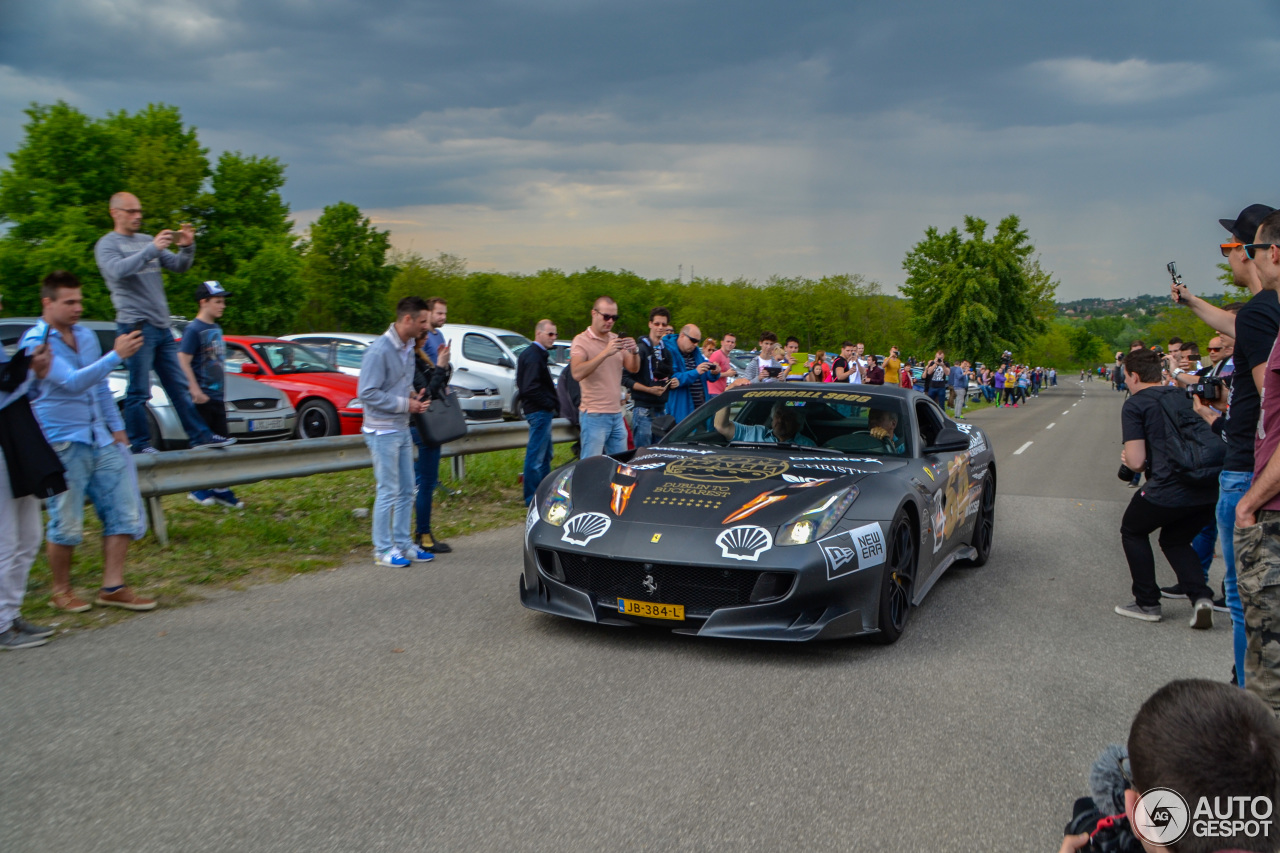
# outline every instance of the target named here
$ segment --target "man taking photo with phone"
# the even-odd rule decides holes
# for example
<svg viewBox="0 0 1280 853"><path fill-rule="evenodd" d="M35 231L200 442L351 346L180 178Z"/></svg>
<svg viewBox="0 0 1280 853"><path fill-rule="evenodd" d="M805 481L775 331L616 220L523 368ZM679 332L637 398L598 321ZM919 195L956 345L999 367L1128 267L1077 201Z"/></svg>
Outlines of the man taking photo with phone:
<svg viewBox="0 0 1280 853"><path fill-rule="evenodd" d="M130 448L135 453L153 453L145 405L151 396L150 374L154 368L180 419L192 448L228 446L236 439L212 433L197 411L189 393L187 379L178 361L161 269L185 273L194 262L194 228L186 223L175 230L165 229L153 237L140 231L143 212L138 198L124 191L111 196L108 210L116 226L95 244L95 260L111 294L119 335L139 330L143 336L143 346L127 361L129 380L123 412ZM176 254L169 247L179 248Z"/></svg>

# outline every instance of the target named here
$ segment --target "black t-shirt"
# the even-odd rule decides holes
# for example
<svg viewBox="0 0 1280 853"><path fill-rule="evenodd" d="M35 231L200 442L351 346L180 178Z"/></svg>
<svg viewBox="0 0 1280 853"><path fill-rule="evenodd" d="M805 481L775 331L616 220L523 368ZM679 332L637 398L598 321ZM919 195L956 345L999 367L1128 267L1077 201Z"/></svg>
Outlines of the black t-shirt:
<svg viewBox="0 0 1280 853"><path fill-rule="evenodd" d="M1149 465L1149 476L1141 492L1151 503L1168 507L1195 506L1215 503L1217 499L1217 483L1199 487L1187 485L1175 478L1165 448L1167 444L1165 418L1159 406L1159 394L1183 394L1183 389L1164 386L1143 389L1126 400L1122 409L1122 441L1145 440Z"/></svg>
<svg viewBox="0 0 1280 853"><path fill-rule="evenodd" d="M1240 309L1236 317L1236 336L1233 356L1234 366L1229 408L1223 434L1228 445L1223 470L1235 472L1254 472L1254 440L1260 413L1260 399L1252 373L1252 366L1266 363L1280 328L1280 302L1275 291L1262 290Z"/></svg>
<svg viewBox="0 0 1280 853"><path fill-rule="evenodd" d="M832 380L838 382L848 382L849 377L847 376L842 379L837 377L837 369L846 371L850 369L847 360L841 356L837 356L833 361L831 367L831 372Z"/></svg>

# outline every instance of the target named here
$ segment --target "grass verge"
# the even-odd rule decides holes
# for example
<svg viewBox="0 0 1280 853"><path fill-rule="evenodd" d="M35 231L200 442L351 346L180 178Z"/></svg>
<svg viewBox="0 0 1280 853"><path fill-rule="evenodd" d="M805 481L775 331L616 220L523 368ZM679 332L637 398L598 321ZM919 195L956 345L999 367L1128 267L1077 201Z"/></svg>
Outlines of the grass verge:
<svg viewBox="0 0 1280 853"><path fill-rule="evenodd" d="M236 486L237 496L247 504L245 510L199 506L181 494L162 498L171 545L163 549L152 535L131 544L126 565L126 583L166 608L204 599L217 591L282 580L296 574L332 569L353 558L372 558L370 517L358 518L353 511L362 508L373 511L374 481L371 469ZM522 522L525 513L519 476L523 469L524 449L467 456L465 479L453 480L450 460L444 460L433 508L433 530L441 540ZM133 614L115 608L97 607L85 614L67 614L50 606L51 578L43 548L33 567L22 612L30 622L55 623L64 630L111 624ZM102 581L101 527L90 505L86 506L84 543L77 549L72 571L73 587L89 601ZM569 444L555 445L553 468L571 460Z"/></svg>

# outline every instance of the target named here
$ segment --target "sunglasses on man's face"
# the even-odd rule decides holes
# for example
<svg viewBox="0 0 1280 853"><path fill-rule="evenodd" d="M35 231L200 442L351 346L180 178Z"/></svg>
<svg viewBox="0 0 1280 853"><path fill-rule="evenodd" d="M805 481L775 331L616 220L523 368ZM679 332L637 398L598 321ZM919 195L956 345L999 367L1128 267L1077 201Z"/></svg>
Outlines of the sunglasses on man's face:
<svg viewBox="0 0 1280 853"><path fill-rule="evenodd" d="M1224 349L1221 347L1207 347L1208 351L1212 353L1215 352L1220 352Z"/></svg>
<svg viewBox="0 0 1280 853"><path fill-rule="evenodd" d="M1247 244L1243 246L1245 253L1250 260L1255 259L1255 254L1258 249L1268 249L1278 244L1271 243L1255 243L1253 244Z"/></svg>
<svg viewBox="0 0 1280 853"><path fill-rule="evenodd" d="M698 345L701 341L701 338L696 338L686 333L682 333L685 337L689 339L694 345Z"/></svg>
<svg viewBox="0 0 1280 853"><path fill-rule="evenodd" d="M1233 242L1227 243L1220 244L1221 253L1224 258L1229 257L1232 251L1243 246L1245 244L1238 242Z"/></svg>
<svg viewBox="0 0 1280 853"><path fill-rule="evenodd" d="M619 314L610 314L598 311L597 309L591 309L596 313L606 322L610 322L614 321L618 318Z"/></svg>

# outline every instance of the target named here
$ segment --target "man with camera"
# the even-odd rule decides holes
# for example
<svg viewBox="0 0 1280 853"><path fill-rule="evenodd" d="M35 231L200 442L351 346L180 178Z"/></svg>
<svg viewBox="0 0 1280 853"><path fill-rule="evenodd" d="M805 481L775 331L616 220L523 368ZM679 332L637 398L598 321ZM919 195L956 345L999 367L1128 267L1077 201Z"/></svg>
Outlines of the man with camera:
<svg viewBox="0 0 1280 853"><path fill-rule="evenodd" d="M635 446L639 448L653 444L652 422L654 418L662 416L665 412L667 392L671 386L671 379L675 371L663 343L663 338L671 332L670 314L666 307L660 306L649 311L649 334L636 342L640 368L636 371L624 371L621 384L631 392L633 404L632 415L632 429Z"/></svg>
<svg viewBox="0 0 1280 853"><path fill-rule="evenodd" d="M1133 497L1122 519L1121 538L1132 579L1133 603L1115 607L1117 615L1153 622L1161 621L1161 591L1156 582L1154 559L1149 534L1160 529L1159 544L1188 598L1193 602L1192 628L1212 628L1212 593L1205 582L1197 554L1191 546L1192 539L1213 520L1217 489L1216 484L1192 484L1176 477L1169 451L1176 436L1169 435L1167 420L1161 406L1161 395L1183 395L1182 390L1162 386L1161 361L1150 349L1131 352L1125 359L1125 382L1133 394L1122 407L1122 460L1120 479L1130 480L1135 472L1148 470L1148 481Z"/></svg>
<svg viewBox="0 0 1280 853"><path fill-rule="evenodd" d="M1197 853L1276 850L1280 832L1274 811L1280 788L1280 727L1262 702L1227 685L1205 680L1176 680L1155 691L1141 706L1132 722L1127 741L1128 772L1117 761L1125 752L1111 746L1089 774L1095 808L1093 815L1076 815L1058 853L1084 850L1092 839L1097 850ZM1126 818L1128 823L1075 834L1074 829L1091 829L1104 812ZM1168 821L1158 811L1161 804L1172 810ZM1178 797L1162 796L1161 791L1173 791Z"/></svg>
<svg viewBox="0 0 1280 853"><path fill-rule="evenodd" d="M1258 695L1280 715L1280 454L1275 453L1280 444L1280 349L1273 347L1263 368L1260 422L1256 431L1254 476L1249 489L1235 507L1235 550L1237 558L1238 590L1243 607L1246 633L1246 648L1242 670L1246 688ZM1254 242L1242 248L1253 262L1264 293L1280 291L1280 215L1279 211L1267 216L1259 226Z"/></svg>
<svg viewBox="0 0 1280 853"><path fill-rule="evenodd" d="M1221 245L1222 255L1228 260L1235 284L1248 289L1254 296L1235 313L1213 305L1191 294L1185 286L1175 282L1172 289L1175 300L1190 307L1198 316L1217 331L1234 337L1233 372L1225 416L1199 410L1203 418L1220 421L1212 426L1224 436L1227 449L1219 484L1216 518L1225 566L1225 598L1232 617L1236 682L1244 687L1244 660L1247 641L1243 608L1237 586L1237 565L1234 536L1237 519L1237 505L1253 481L1255 466L1255 440L1261 409L1259 393L1269 354L1280 330L1280 306L1275 285L1267 286L1259 278L1257 265L1244 248L1253 241L1259 226L1276 209L1255 203L1242 210L1235 220L1218 220L1231 234L1232 241Z"/></svg>
<svg viewBox="0 0 1280 853"><path fill-rule="evenodd" d="M177 358L177 344L173 336L161 269L185 273L194 261L194 229L187 223L175 230L163 229L153 237L141 232L142 212L138 198L130 193L117 193L110 198L109 209L115 228L98 240L94 250L96 262L111 294L119 334L124 335L135 331L143 333L143 346L125 362L130 375L122 414L133 453L157 452L151 447L146 405L151 396L150 374L154 368L180 419L192 448L228 446L236 439L213 434L199 414L189 394L187 380ZM178 247L176 255L169 247Z"/></svg>
<svg viewBox="0 0 1280 853"><path fill-rule="evenodd" d="M942 350L937 350L934 359L925 365L923 373L926 394L930 397L945 411L947 396L947 381L949 373Z"/></svg>
<svg viewBox="0 0 1280 853"><path fill-rule="evenodd" d="M707 382L718 375L719 366L707 359L700 348L701 334L697 326L690 324L683 327L677 336L666 338L663 343L676 372L671 378L671 388L667 397L665 413L671 416L678 422L698 408L708 399Z"/></svg>
<svg viewBox="0 0 1280 853"><path fill-rule="evenodd" d="M591 311L592 320L588 328L574 337L571 348L569 369L573 379L579 383L580 401L581 458L605 454L620 453L627 449L627 435L622 406L622 377L624 369L634 373L639 370L639 358L636 340L611 331L619 315L617 302L609 296L600 296L594 302Z"/></svg>

